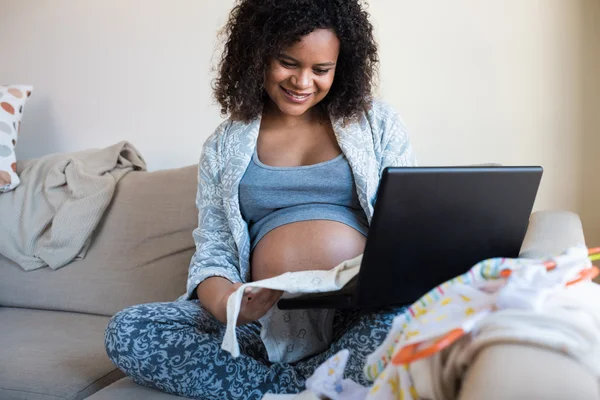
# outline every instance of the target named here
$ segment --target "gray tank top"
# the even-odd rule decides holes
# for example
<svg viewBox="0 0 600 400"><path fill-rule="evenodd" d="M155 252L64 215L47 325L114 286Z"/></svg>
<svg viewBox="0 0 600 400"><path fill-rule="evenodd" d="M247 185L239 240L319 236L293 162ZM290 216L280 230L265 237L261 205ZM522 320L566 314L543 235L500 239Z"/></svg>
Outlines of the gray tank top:
<svg viewBox="0 0 600 400"><path fill-rule="evenodd" d="M295 222L311 220L330 220L344 223L366 236L368 229L368 220L359 202L351 168L343 154L331 160L307 166L289 167L276 167L263 164L259 159L255 149L252 159L240 183L239 192L240 207L243 218L248 223L252 249L270 231L280 226Z"/></svg>

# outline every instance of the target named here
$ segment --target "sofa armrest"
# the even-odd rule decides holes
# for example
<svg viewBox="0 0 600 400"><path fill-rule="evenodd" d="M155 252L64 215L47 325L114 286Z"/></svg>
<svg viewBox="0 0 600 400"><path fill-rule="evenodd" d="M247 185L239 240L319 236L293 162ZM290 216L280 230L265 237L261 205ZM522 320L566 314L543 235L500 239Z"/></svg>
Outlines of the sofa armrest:
<svg viewBox="0 0 600 400"><path fill-rule="evenodd" d="M458 396L458 400L526 400L533 399L556 400L572 399L583 400L599 400L599 385L593 374L582 365L566 355L549 350L532 346L510 343L504 343L484 348L473 360L463 380L461 390Z"/></svg>
<svg viewBox="0 0 600 400"><path fill-rule="evenodd" d="M462 381L462 385L458 400L497 399L560 399L571 398L597 400L599 396L598 384L594 376L581 365L567 356L550 350L518 344L505 343L490 346L483 349L474 358ZM541 211L531 215L529 227L520 252L521 258L542 258L562 252L568 247L586 245L579 215L566 211ZM502 379L498 379L498 371L502 371Z"/></svg>
<svg viewBox="0 0 600 400"><path fill-rule="evenodd" d="M536 212L531 215L529 227L521 248L520 255L521 258L541 258L561 252L570 247L577 246L585 246L585 241L582 224L578 215L572 212L566 211L542 211Z"/></svg>

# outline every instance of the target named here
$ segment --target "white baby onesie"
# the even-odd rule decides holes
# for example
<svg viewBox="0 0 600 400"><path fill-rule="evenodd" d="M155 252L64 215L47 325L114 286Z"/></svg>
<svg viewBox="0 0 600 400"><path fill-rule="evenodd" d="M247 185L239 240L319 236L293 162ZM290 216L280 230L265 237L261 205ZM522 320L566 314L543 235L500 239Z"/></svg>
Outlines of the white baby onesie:
<svg viewBox="0 0 600 400"><path fill-rule="evenodd" d="M331 345L334 310L279 310L275 305L268 313L259 320L261 324L261 338L268 352L269 361L273 362L292 363L310 355L324 351ZM316 293L340 290L358 273L362 259L362 254L352 260L348 260L329 270L289 272L276 277L241 285L229 298L227 305L227 326L221 348L231 353L233 357L238 357L240 352L235 329L240 310L245 288L250 287L264 288L283 291L283 297L290 297L304 293Z"/></svg>
<svg viewBox="0 0 600 400"><path fill-rule="evenodd" d="M267 350L269 361L273 362L290 363L298 361L307 356L319 353L327 349L331 344L333 336L333 321L335 310L327 309L321 309L305 310L301 309L291 310L281 310L274 306L268 313L259 320L261 327L261 338Z"/></svg>

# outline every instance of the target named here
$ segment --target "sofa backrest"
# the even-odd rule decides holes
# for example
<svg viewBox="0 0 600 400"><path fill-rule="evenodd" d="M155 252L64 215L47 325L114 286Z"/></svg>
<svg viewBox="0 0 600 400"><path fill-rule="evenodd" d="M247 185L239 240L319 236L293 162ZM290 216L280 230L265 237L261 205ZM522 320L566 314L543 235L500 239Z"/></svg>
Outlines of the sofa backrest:
<svg viewBox="0 0 600 400"><path fill-rule="evenodd" d="M110 316L129 305L150 302L174 300L184 293L189 263L195 249L192 233L198 222L195 200L197 185L197 166L154 172L131 172L120 181L113 199L92 239L92 243L85 257L55 271L48 268L27 272L0 255L0 306L7 306L79 312Z"/></svg>
<svg viewBox="0 0 600 400"><path fill-rule="evenodd" d="M197 165L183 168L153 172L131 172L119 182L114 198L94 236L86 257L55 271L48 268L27 272L0 255L0 306L7 306L89 313L109 316L128 306L147 302L172 301L184 293L189 263L195 250L192 233L198 221L195 200L197 185ZM544 257L571 246L585 244L580 220L575 213L554 211L534 213L521 253L522 257Z"/></svg>

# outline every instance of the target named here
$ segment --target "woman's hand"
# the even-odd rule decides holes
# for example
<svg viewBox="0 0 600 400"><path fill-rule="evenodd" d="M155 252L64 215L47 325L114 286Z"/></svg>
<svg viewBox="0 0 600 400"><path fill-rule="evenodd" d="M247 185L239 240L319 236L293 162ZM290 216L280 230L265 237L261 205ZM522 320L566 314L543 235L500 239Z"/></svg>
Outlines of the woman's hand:
<svg viewBox="0 0 600 400"><path fill-rule="evenodd" d="M238 326L253 322L264 316L275 304L281 296L282 292L269 289L247 287L245 290L241 305L240 311L237 322ZM221 300L223 306L226 311L228 297L233 293L243 284L237 283L232 285L231 290L226 293Z"/></svg>

